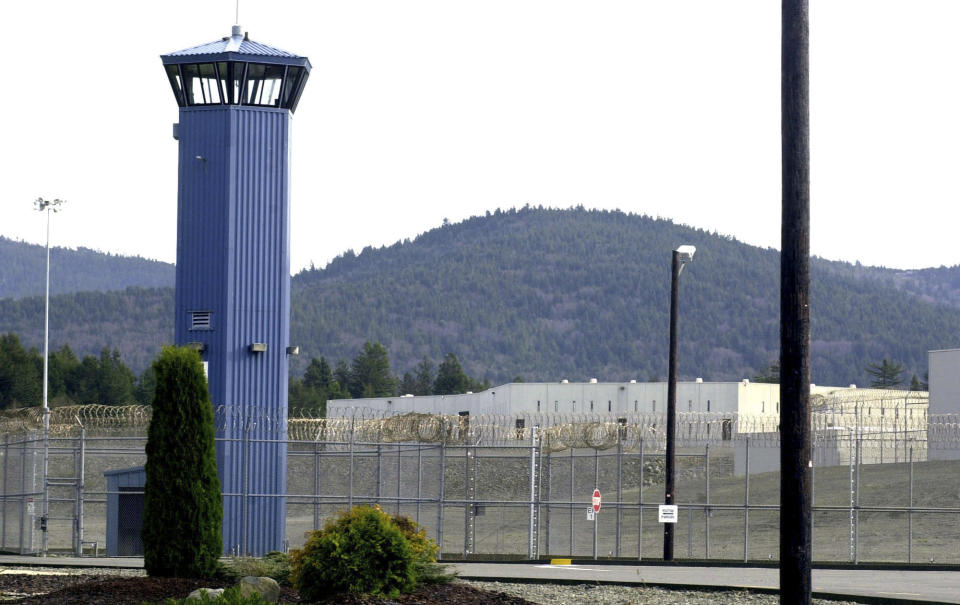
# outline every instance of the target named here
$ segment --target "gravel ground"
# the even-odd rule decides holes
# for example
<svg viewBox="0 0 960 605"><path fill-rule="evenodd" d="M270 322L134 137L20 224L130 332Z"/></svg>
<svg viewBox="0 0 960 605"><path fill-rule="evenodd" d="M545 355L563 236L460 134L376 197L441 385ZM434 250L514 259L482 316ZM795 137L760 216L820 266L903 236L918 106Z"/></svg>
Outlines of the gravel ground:
<svg viewBox="0 0 960 605"><path fill-rule="evenodd" d="M682 590L671 590L653 587L586 584L549 584L456 580L455 583L493 593L500 593L541 605L653 605L681 604L702 605L742 604L775 605L779 603L778 595L735 590L700 591ZM144 570L90 568L12 567L0 570L0 602L20 599L58 589L71 584L95 579L68 578L63 576L89 576L129 578L145 577ZM451 595L437 594L437 598L422 602L456 602L461 600ZM819 605L856 605L853 601L843 602L813 599ZM16 574L20 579L10 578L17 586L4 586L5 575ZM389 601L361 599L356 602L397 603ZM497 599L482 601L486 603L501 603L514 601ZM416 603L416 600L399 599L405 603ZM29 579L20 574L32 574Z"/></svg>
<svg viewBox="0 0 960 605"><path fill-rule="evenodd" d="M636 587L613 585L596 585L538 584L457 580L481 589L516 596L541 605L626 605L630 604L661 605L673 604L714 605L726 604L777 605L780 597L775 594L766 594L737 590L700 591L680 590L670 590L653 587ZM820 605L856 605L851 601L837 601L814 599L813 603Z"/></svg>

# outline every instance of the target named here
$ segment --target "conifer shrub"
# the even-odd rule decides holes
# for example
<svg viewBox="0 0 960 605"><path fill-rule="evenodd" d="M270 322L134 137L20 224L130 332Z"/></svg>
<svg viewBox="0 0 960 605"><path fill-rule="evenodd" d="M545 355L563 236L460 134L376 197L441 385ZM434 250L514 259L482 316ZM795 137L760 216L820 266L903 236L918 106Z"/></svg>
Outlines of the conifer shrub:
<svg viewBox="0 0 960 605"><path fill-rule="evenodd" d="M315 601L337 593L350 592L392 598L403 592L411 591L416 586L415 575L416 554L402 532L387 514L377 508L366 506L357 506L327 523L322 530L311 532L303 548L293 551L291 580L303 600Z"/></svg>
<svg viewBox="0 0 960 605"><path fill-rule="evenodd" d="M219 480L217 474L213 412L199 354L188 348L165 347L153 365L156 376L156 387L146 449L146 478L142 536L145 569L150 576L210 577L216 572L218 559L222 552L221 526L223 514Z"/></svg>
<svg viewBox="0 0 960 605"><path fill-rule="evenodd" d="M447 583L455 577L447 571L447 567L437 563L437 557L439 553L439 548L433 540L427 537L425 530L409 517L404 515L395 515L390 518L407 540L414 554L414 573L416 585L425 584Z"/></svg>

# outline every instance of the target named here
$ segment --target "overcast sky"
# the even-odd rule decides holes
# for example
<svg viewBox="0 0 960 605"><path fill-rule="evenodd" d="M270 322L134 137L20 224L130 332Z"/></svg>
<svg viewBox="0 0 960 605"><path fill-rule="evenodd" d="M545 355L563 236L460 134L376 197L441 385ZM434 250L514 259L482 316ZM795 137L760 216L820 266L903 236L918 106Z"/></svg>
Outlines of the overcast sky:
<svg viewBox="0 0 960 605"><path fill-rule="evenodd" d="M324 264L348 248L384 245L498 207L533 205L611 208L669 218L766 247L780 247L779 2L772 0L401 0L241 0L239 20L252 39L309 57L314 68L293 121L292 210L292 269ZM52 243L175 261L177 148L170 131L179 114L158 55L228 36L235 17L235 0L85 1L32 0L0 3L0 50L6 59L0 103L5 116L0 149L0 235L43 243L44 219L30 207L36 196L66 198L69 205L53 220ZM903 268L959 264L957 225L960 161L960 3L956 0L811 0L812 253L828 258Z"/></svg>

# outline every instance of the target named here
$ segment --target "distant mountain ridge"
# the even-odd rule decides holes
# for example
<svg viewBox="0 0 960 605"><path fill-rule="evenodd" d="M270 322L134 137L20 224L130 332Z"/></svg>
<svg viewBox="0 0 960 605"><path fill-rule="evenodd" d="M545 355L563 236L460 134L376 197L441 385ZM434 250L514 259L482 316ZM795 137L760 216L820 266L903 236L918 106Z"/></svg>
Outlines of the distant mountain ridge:
<svg viewBox="0 0 960 605"><path fill-rule="evenodd" d="M291 370L298 375L312 356L350 359L367 339L385 344L394 374L402 374L426 355L437 362L446 352L456 352L468 374L500 383L521 375L525 380L646 379L666 377L670 250L682 243L697 245L696 258L682 273L680 300L680 375L685 378L736 380L752 377L777 359L779 252L743 244L731 238L645 216L579 208L560 210L527 207L474 217L386 247L345 253L323 268L302 271L293 280L291 341L302 349ZM812 264L812 363L814 383L829 384L867 383L866 366L886 356L922 377L926 367L926 350L960 346L960 307L960 281L958 267L905 272L815 259ZM163 342L172 340L172 288L133 288L123 291L57 298L51 312L54 337L82 352L116 346L133 368L144 368ZM29 344L39 343L38 299L0 300L0 332L15 331Z"/></svg>
<svg viewBox="0 0 960 605"><path fill-rule="evenodd" d="M135 287L149 288L170 286L174 285L175 269L173 264L137 257L129 257L109 254L81 247L75 250L53 246L50 251L51 261L51 295L88 291L104 292ZM12 240L0 235L0 299L43 295L45 286L45 271L46 261L45 246Z"/></svg>

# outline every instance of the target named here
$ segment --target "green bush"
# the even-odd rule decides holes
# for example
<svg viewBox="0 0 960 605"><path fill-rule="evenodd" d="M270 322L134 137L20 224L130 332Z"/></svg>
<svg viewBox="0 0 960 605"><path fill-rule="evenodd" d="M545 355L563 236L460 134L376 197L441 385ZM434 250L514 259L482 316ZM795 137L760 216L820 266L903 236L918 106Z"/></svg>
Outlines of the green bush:
<svg viewBox="0 0 960 605"><path fill-rule="evenodd" d="M314 601L336 593L349 592L392 598L415 587L415 571L416 555L401 531L388 515L376 507L358 506L348 512L342 513L323 528L310 534L303 549L293 551L291 580L303 600Z"/></svg>
<svg viewBox="0 0 960 605"><path fill-rule="evenodd" d="M146 449L146 477L142 535L145 568L150 576L209 577L216 573L218 560L223 548L221 534L223 511L216 463L213 412L199 354L187 348L165 347L153 366L156 376L156 387Z"/></svg>
<svg viewBox="0 0 960 605"><path fill-rule="evenodd" d="M435 542L427 537L424 529L420 528L418 524L409 517L402 515L394 515L391 520L398 528L407 540L414 554L414 569L415 585L445 583L451 581L455 576L447 572L447 567L437 563L436 558L439 552L439 548Z"/></svg>
<svg viewBox="0 0 960 605"><path fill-rule="evenodd" d="M261 558L251 557L234 557L221 561L217 576L235 582L246 576L263 577L268 577L273 579L281 585L290 586L291 564L291 556L282 552L272 551Z"/></svg>

